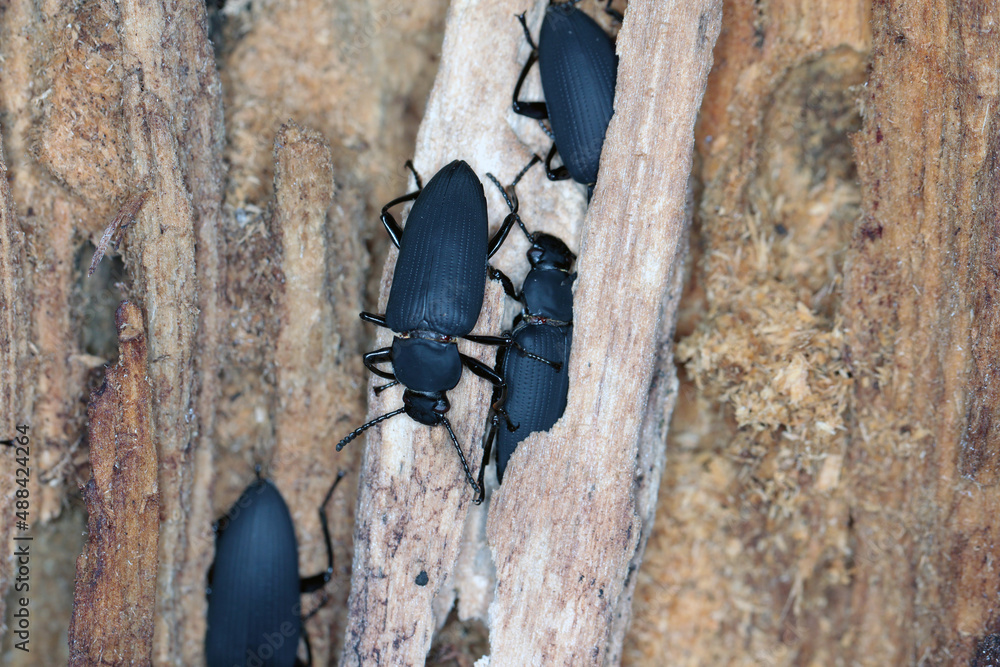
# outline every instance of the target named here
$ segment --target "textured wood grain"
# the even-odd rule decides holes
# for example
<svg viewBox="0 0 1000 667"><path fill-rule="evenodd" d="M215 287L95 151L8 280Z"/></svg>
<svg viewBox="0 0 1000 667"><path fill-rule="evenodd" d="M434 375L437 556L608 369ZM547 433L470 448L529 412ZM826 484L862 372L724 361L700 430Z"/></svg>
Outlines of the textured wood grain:
<svg viewBox="0 0 1000 667"><path fill-rule="evenodd" d="M844 335L838 316L844 251L859 212L860 200L849 136L861 126L856 100L863 83L870 36L866 3L732 2L725 3L723 26L697 132L696 201L691 282L683 300L677 351L686 368L670 433L670 447L657 518L635 596L634 620L625 651L625 664L657 665L667 656L675 664L836 664L845 627L845 600L851 562L847 546L850 518L842 472L851 397L851 378L843 355Z"/></svg>
<svg viewBox="0 0 1000 667"><path fill-rule="evenodd" d="M890 663L962 664L970 659L980 638L997 630L999 619L995 602L1000 586L997 564L1000 535L995 518L1000 507L996 419L998 396L992 379L1000 322L996 304L998 191L1000 80L996 67L1000 46L996 30L1000 9L993 3L966 3L959 9L944 1L915 5L893 2L874 6L873 69L863 97L864 126L854 140L865 210L852 239L845 282L844 311L852 369L856 375L857 429L853 431L847 467L854 494L854 546L860 563L852 590L851 659Z"/></svg>
<svg viewBox="0 0 1000 667"><path fill-rule="evenodd" d="M603 664L615 611L638 544L641 525L634 494L639 439L655 355L661 301L680 256L687 217L687 188L693 150L694 126L721 21L721 2L631 3L617 44L620 57L615 114L608 131L597 188L585 221L575 300L573 353L570 364L570 394L565 415L548 434L531 436L516 450L491 510L488 533L497 566L497 593L491 609L491 665ZM662 448L662 441L644 441L643 447Z"/></svg>
<svg viewBox="0 0 1000 667"><path fill-rule="evenodd" d="M120 340L120 361L106 373L104 385L92 394L89 410L90 454L93 476L84 490L88 513L88 543L77 561L77 578L73 618L69 630L70 665L119 664L152 665L157 552L160 512L151 400L145 332L141 311L133 303L123 302L115 318Z"/></svg>
<svg viewBox="0 0 1000 667"><path fill-rule="evenodd" d="M14 430L20 425L30 425L29 419L33 390L28 355L28 319L26 311L24 280L24 239L15 218L14 202L7 182L7 170L0 135L0 426L4 440L21 435ZM16 482L14 461L17 451L11 447L4 447L1 455L7 459L0 474L0 538L7 544L14 544L16 490L20 488ZM14 563L14 559L0 559L0 591L6 592L10 586ZM37 475L29 476L26 488L30 497L38 493ZM7 619L6 595L0 595L0 618ZM29 440L34 435L29 428Z"/></svg>
<svg viewBox="0 0 1000 667"><path fill-rule="evenodd" d="M452 603L456 582L453 574L472 497L456 453L444 428L429 429L402 415L368 431L357 514L354 567L346 644L341 657L343 664L421 664L427 653L435 626L442 623ZM515 54L522 38L513 15L519 10L515 2L493 0L454 2L449 11L441 64L418 137L414 160L425 181L452 159L465 159L482 179L487 171L508 183L530 157L506 122L518 64L514 59L493 58L491 54ZM482 454L481 442L491 390L488 383L466 372L458 386L448 394L452 405L448 416L473 471L477 471ZM489 283L485 305L474 332L499 334L504 303L500 287ZM398 386L369 401L369 418L398 408L402 400ZM493 185L485 180L492 230L496 228L507 211ZM396 255L392 250L382 277L380 305L384 308ZM549 207L580 207L580 193L572 189L569 202L550 196ZM492 364L493 351L462 343L459 348ZM375 346L387 346L391 336L380 330ZM520 193L526 201L532 197L530 181ZM481 600L474 608L485 608Z"/></svg>
<svg viewBox="0 0 1000 667"><path fill-rule="evenodd" d="M286 123L275 138L275 202L273 226L280 245L279 264L283 279L277 307L279 327L273 355L277 388L274 409L275 439L270 468L271 479L292 502L300 555L300 572L307 576L326 568L326 556L317 508L339 471L355 471L360 451L334 456L333 445L346 425L361 421L364 411L358 379L362 371L359 354L361 329L358 317L364 285L365 252L355 231L356 223L336 198L330 146L319 132ZM302 600L306 614L323 602L323 610L307 625L315 664L328 664L332 645L342 634L346 617L351 529L353 498L349 488L358 484L354 475L344 480L326 510L331 518L337 567L334 581L324 587L324 595Z"/></svg>
<svg viewBox="0 0 1000 667"><path fill-rule="evenodd" d="M217 229L223 188L221 91L212 48L207 38L204 5L198 2L170 3L138 1L119 4L122 51L124 114L131 148L135 181L151 192L129 236L125 256L147 316L151 382L153 386L162 507L155 660L162 664L191 664L200 659L204 630L204 580L212 555L201 538L212 520L208 489L212 476L212 450L219 354L218 269Z"/></svg>

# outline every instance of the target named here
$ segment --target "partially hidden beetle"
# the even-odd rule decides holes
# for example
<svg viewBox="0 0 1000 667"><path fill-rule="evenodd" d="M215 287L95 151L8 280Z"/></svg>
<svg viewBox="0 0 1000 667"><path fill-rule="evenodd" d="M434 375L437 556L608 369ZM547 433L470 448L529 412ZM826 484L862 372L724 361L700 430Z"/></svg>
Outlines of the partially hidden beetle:
<svg viewBox="0 0 1000 667"><path fill-rule="evenodd" d="M205 642L206 660L209 667L231 667L235 665L282 667L311 664L312 658L308 637L303 631L300 594L317 591L331 579L334 569L332 546L325 507L345 473L340 472L318 509L327 553L327 569L319 574L299 579L298 551L294 528L288 507L275 485L260 477L250 485L219 523L215 558L209 576L207 627ZM296 655L300 638L306 643L307 662L303 663Z"/></svg>
<svg viewBox="0 0 1000 667"><path fill-rule="evenodd" d="M381 221L399 252L384 316L362 312L362 320L391 329L395 334L391 346L364 354L364 364L371 372L392 382L375 391L400 383L404 386L403 407L370 420L340 441L337 446L338 451L370 427L403 412L421 424L432 426L444 424L451 438L468 481L477 497L481 494L446 414L450 406L446 393L458 384L464 366L499 388L503 379L488 365L458 351L457 338L490 345L510 345L510 337L470 335L483 305L486 276L499 280L508 292L513 290L510 280L487 262L500 247L518 216L513 209L493 236L488 238L487 204L481 182L468 164L458 159L441 169L423 188L414 170L418 190L389 202L382 208ZM389 212L390 207L409 200L415 200L402 230ZM391 373L376 366L383 363L392 363Z"/></svg>
<svg viewBox="0 0 1000 667"><path fill-rule="evenodd" d="M595 21L574 6L574 1L560 3L550 2L545 12L537 47L529 32L524 14L517 16L532 50L518 78L513 95L513 110L517 113L540 121L547 118L551 125L552 146L545 160L546 173L550 180L572 179L587 186L589 199L596 183L604 138L613 113L618 60L612 39ZM546 102L526 102L518 99L528 71L537 60ZM555 169L550 166L557 150L564 164ZM605 11L617 15L610 8L610 1Z"/></svg>
<svg viewBox="0 0 1000 667"><path fill-rule="evenodd" d="M493 399L494 410L484 444L483 464L480 468L479 484L482 489L485 465L489 460L494 436L497 450L497 476L500 483L510 458L519 443L532 433L550 429L562 415L566 405L568 392L568 364L572 339L573 299L572 287L576 277L572 271L576 256L558 237L544 233L529 233L519 216L517 222L532 244L526 255L531 267L523 282L520 293L508 293L522 303L522 311L515 320L511 336L512 344L498 349L496 369L505 383L495 388ZM486 174L501 190L512 211L518 206L513 183L506 192L492 175ZM558 362L558 367L540 364L537 358ZM497 426L502 414L507 422L506 428Z"/></svg>

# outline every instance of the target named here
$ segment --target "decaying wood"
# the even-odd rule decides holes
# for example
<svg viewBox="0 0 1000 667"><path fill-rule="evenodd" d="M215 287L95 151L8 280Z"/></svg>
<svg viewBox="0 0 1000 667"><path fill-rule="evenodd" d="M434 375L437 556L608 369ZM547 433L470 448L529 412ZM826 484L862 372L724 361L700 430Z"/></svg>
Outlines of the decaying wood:
<svg viewBox="0 0 1000 667"><path fill-rule="evenodd" d="M435 627L443 622L455 593L453 574L473 493L445 428L427 428L402 415L368 431L364 456L355 535L355 552L347 636L341 659L343 664L367 664L377 659L394 664L420 664L425 659ZM418 137L414 163L426 180L453 159L465 159L480 176L491 171L503 182L509 182L531 156L507 124L512 86L520 66L514 58L488 57L484 54L516 54L523 38L513 15L519 11L515 1L456 1L449 11L441 64ZM487 383L465 372L459 385L448 394L452 405L448 415L471 469L477 471L482 455L481 442L491 390ZM501 288L491 282L475 332L499 333L504 304ZM401 390L398 386L370 400L369 419L401 406ZM487 189L491 226L494 231L508 210L491 183ZM571 198L549 195L548 207L566 211L581 210L580 192L571 189ZM385 307L396 255L393 249L382 275L380 309ZM537 169L518 192L526 202L541 185ZM463 350L492 364L493 351L462 344ZM376 348L388 345L392 337L384 330L377 333ZM525 220L538 220L526 211ZM496 258L502 267L505 255Z"/></svg>
<svg viewBox="0 0 1000 667"><path fill-rule="evenodd" d="M685 265L688 256L687 237L685 233L675 259L671 264L666 291L660 309L660 318L650 387L638 443L634 493L637 514L641 523L638 542L628 566L622 593L619 597L612 614L611 626L604 661L604 665L619 665L622 661L625 640L631 625L633 601L650 536L653 530L661 481L667 459L666 443L668 430L677 400L679 386L674 358L674 336L686 276ZM686 232L691 217L692 199L689 191L684 219Z"/></svg>
<svg viewBox="0 0 1000 667"><path fill-rule="evenodd" d="M590 210L605 222L588 242L602 250L585 250L580 259L581 281L589 270L591 279L577 289L585 305L575 322L583 322L583 351L596 342L615 343L606 327L632 331L632 346L575 354L570 386L585 386L606 362L617 369L636 365L636 374L592 383L625 403L602 396L601 403L634 417L631 433L595 434L564 435L539 454L517 454L508 472L512 480L493 496L491 543L501 575L491 612L493 659L502 664L531 664L532 660L578 657L601 662L612 617L639 536L632 503L639 426L648 391L660 303L683 230L693 125L719 21L719 7L701 17L699 9L685 7L690 24L676 79L668 78L669 67L620 73L619 119L620 138L612 128L609 143L623 147L610 172L620 174L605 195L597 194ZM489 599L488 590L468 582L473 573L451 582L470 491L447 435L400 418L369 431L361 492L348 641L342 657L347 664L363 664L375 655L391 662L419 663L425 656L434 622L443 620L456 586L481 600L459 604L470 615ZM482 53L517 53L524 41L511 17L518 8L501 2L454 3L449 14L441 67L418 140L415 165L429 174L457 156L467 160L479 174L489 170L508 182L527 156L510 130L510 92L521 62L500 58L491 63L490 77L481 76ZM518 189L527 224L562 236L575 248L584 208L581 187L545 183L540 169L533 171ZM561 480L569 458L595 456L569 443L606 441L617 454L602 461L607 506L595 513L593 540L578 533L581 497L589 491L572 492L573 481ZM452 393L452 420L474 470L481 455L480 443L490 388L483 382L466 376ZM649 112L646 92L648 79L684 91L677 116L666 115L665 107ZM638 27L630 48L666 47L662 18L639 13ZM622 303L623 286L604 273L630 277L621 243L636 250L634 271L650 278L627 306ZM677 160L636 177L642 158L625 146L640 145L637 135ZM527 270L520 238L498 256L497 264L519 281ZM477 331L498 331L501 300L498 287L491 285ZM576 558L588 568L604 561L602 586L577 590L579 573L568 563ZM569 397L581 422L593 428L595 395L586 403L586 389ZM399 392L387 392L373 403L370 418L398 405ZM601 594L596 618L571 600ZM594 462L579 467L573 477L585 487L597 472ZM491 187L487 187L494 226L504 211ZM527 124L512 119L529 144L542 142ZM607 533L620 550L616 560L605 557ZM543 618L567 628L556 638L544 628ZM608 303L623 304L619 319L608 317ZM391 258L382 282L384 300L391 280ZM532 22L537 27L546 2L533 7ZM556 609L577 615L575 629ZM536 543L523 536L529 526L534 526ZM504 584L508 581L537 581L536 586ZM602 357L596 367L576 359ZM552 479L560 479L561 494L552 493ZM473 526L482 522L475 509L468 519ZM643 228L643 234L629 237L632 224ZM538 567L527 577L518 567ZM475 560L478 548L462 547ZM555 525L568 540L559 544ZM598 509L602 502L583 501Z"/></svg>
<svg viewBox="0 0 1000 667"><path fill-rule="evenodd" d="M335 455L333 446L348 426L361 421L365 412L359 379L363 370L360 362L361 330L359 317L367 263L356 230L357 220L336 203L331 148L320 133L287 123L275 137L274 231L279 241L282 288L277 306L279 325L274 352L276 391L273 410L275 430L270 473L274 482L291 503L300 549L300 571L307 576L326 568L326 556L317 508L339 471L356 472L360 450ZM345 625L352 522L335 519L352 516L355 501L349 489L357 485L356 475L344 480L328 507L338 559L334 581L324 587L324 594L303 602L306 614L324 601L324 607L308 625L314 663L328 664L332 641L340 639Z"/></svg>
<svg viewBox="0 0 1000 667"><path fill-rule="evenodd" d="M0 102L3 106L4 125L2 129L8 181L19 225L25 234L26 269L18 288L22 305L21 325L30 330L31 351L20 356L21 362L32 361L23 382L34 398L26 403L33 436L39 447L32 461L34 477L43 481L32 494L33 520L47 521L58 514L66 494L65 479L72 473L71 458L82 437L88 364L82 360L79 331L80 314L75 311L76 257L82 237L103 227L121 185L128 183L117 148L121 121L119 71L111 66L117 58L117 37L104 6L97 3L74 5L15 2L6 4L0 26L0 55L5 73L0 79Z"/></svg>
<svg viewBox="0 0 1000 667"><path fill-rule="evenodd" d="M679 318L678 354L686 369L677 393L667 364L669 312L652 328L678 223L681 181L635 190L661 173L648 166L633 176L630 165L684 162L685 152L651 144L681 121L674 117L644 135L640 118L620 107L585 235L585 196L573 183L549 183L535 166L518 190L527 227L557 234L582 253L570 413L554 433L523 442L500 491L487 471L493 509L469 507L470 494L449 440L400 416L369 433L346 662L423 662L431 636L456 601L460 619L490 621L493 663L553 659L589 645L579 661L636 664L959 664L988 658L998 628L996 399L993 384L998 95L996 8L986 3L822 2L727 0L696 139L693 263ZM0 189L0 438L17 422L32 425L32 519L55 517L72 490L95 356L80 341L86 251L133 192L152 192L122 245L129 294L146 317L164 519L153 663L200 664L211 521L246 485L255 463L268 463L295 516L304 573L324 566L315 507L337 468L356 470L362 442L336 456L330 448L361 419L357 305L369 245L377 257L386 244L376 210L402 191L403 170L436 56L445 2L229 2L214 18L226 89L220 91L200 3L9 1L0 12L0 115L5 174ZM528 51L514 15L524 10L535 35L546 3L459 0L449 12L448 38L414 158L424 178L455 157L507 181L550 142L535 123L510 112L510 91ZM353 488L347 480L331 503L339 579L325 590L331 602L309 625L319 665L340 650ZM620 43L623 72L686 52L642 37L668 29L639 15L666 15L671 32L684 23L675 2L655 8L632 1ZM471 375L450 395L462 446L476 469L489 386ZM519 282L527 269L524 237L516 229L493 262ZM661 254L650 273L629 267L629 235L651 227L662 235L635 245ZM685 101L681 90L651 83L678 74L673 64L640 80L656 94L646 111ZM655 528L647 524L663 453L658 445L673 399L677 399ZM499 332L504 299L492 284L477 332ZM599 549L607 525L631 526L612 551ZM494 229L506 209L484 179ZM289 125L275 154L273 138L288 117L320 134ZM391 390L372 407L373 416L399 404ZM463 350L492 363L494 351L462 343ZM620 400L649 407L604 414ZM11 535L10 511L2 513L0 536ZM534 73L524 97L542 98ZM634 585L634 619L621 649ZM590 541L563 558L568 540ZM0 563L0 592L7 587L7 560ZM580 499L592 475L595 499ZM581 2L596 17L604 2ZM620 421L625 430L593 434ZM1 508L15 486L3 483Z"/></svg>
<svg viewBox="0 0 1000 667"><path fill-rule="evenodd" d="M849 418L851 379L843 356L844 334L838 314L844 253L861 204L848 137L861 126L855 102L863 85L870 38L868 3L735 2L725 2L724 20L698 128L696 146L701 158L694 175L702 184L696 210L692 283L686 296L677 353L688 371L671 428L670 447L657 520L636 593L635 616L624 658L631 664L659 664L665 655L682 664L835 664L843 649L845 602L850 568L848 491L842 471Z"/></svg>
<svg viewBox="0 0 1000 667"><path fill-rule="evenodd" d="M597 188L585 222L575 301L573 351L570 363L570 394L565 415L549 433L533 435L519 445L492 507L488 533L497 568L497 596L491 608L491 664L603 664L614 615L640 535L634 490L640 433L656 349L661 300L679 260L687 217L687 188L693 149L693 130L721 20L721 2L632 3L618 38L619 65L615 115L608 130ZM642 442L642 447L663 448L662 439Z"/></svg>
<svg viewBox="0 0 1000 667"><path fill-rule="evenodd" d="M21 435L14 430L19 425L29 425L29 454L33 435L30 428L31 400L33 393L28 353L28 319L25 311L24 268L24 238L16 222L14 204L9 188L1 134L0 136L0 410L2 439L6 440ZM16 482L14 459L18 452L13 447L4 447L0 455L7 458L0 473L0 537L4 544L14 544L16 490L20 488ZM14 559L4 558L0 560L0 619L8 619L5 592L9 589ZM38 493L37 471L35 476L29 476L27 487L29 498Z"/></svg>
<svg viewBox="0 0 1000 667"><path fill-rule="evenodd" d="M1000 527L995 519L1000 508L1000 431L996 415L1000 399L993 376L1000 340L997 239L1000 216L1000 119L1000 77L996 66L1000 46L994 26L1000 23L1000 8L994 3L974 3L958 9L946 2L932 2L920 6L893 1L873 7L873 69L862 98L864 125L854 141L863 195L863 215L851 240L845 279L844 315L850 364L855 375L857 428L852 431L846 469L852 491L853 547L858 564L851 593L849 659L883 663L965 664L983 636L996 631L1000 622L996 601L1000 588Z"/></svg>
<svg viewBox="0 0 1000 667"><path fill-rule="evenodd" d="M123 301L116 316L120 354L119 362L106 373L104 385L92 394L89 410L92 478L84 490L88 511L89 540L78 560L74 612L69 633L70 665L116 664L151 665L160 509L157 479L158 470L152 420L151 389L148 376L146 341L141 311L133 304Z"/></svg>
<svg viewBox="0 0 1000 667"><path fill-rule="evenodd" d="M122 40L123 104L135 180L152 191L128 237L126 261L134 277L133 290L141 298L147 318L151 381L153 389L162 511L154 660L159 664L193 664L201 659L205 608L204 583L212 552L201 539L212 520L209 487L212 476L212 450L219 355L218 260L217 233L223 187L221 94L213 49L207 38L204 4L194 1L175 4L138 0L120 3L119 32Z"/></svg>

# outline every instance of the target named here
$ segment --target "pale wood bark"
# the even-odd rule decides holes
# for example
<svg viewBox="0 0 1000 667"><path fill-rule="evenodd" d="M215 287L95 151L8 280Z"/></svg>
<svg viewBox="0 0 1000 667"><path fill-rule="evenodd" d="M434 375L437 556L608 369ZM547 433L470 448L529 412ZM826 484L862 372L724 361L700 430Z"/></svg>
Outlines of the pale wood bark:
<svg viewBox="0 0 1000 667"><path fill-rule="evenodd" d="M160 509L157 479L158 468L152 423L151 389L149 380L145 331L141 311L135 304L123 302L115 318L120 340L120 359L106 374L104 385L92 394L89 410L90 430L90 456L93 476L84 491L88 507L88 543L77 561L77 584L69 635L70 665L117 664L152 665L157 551L160 522Z"/></svg>
<svg viewBox="0 0 1000 667"><path fill-rule="evenodd" d="M473 494L445 428L430 429L402 415L367 432L355 536L355 552L347 636L341 658L342 664L421 664L425 659L435 627L442 622L453 601L454 571ZM520 67L515 58L496 58L495 54L515 54L523 38L514 16L519 8L512 0L456 1L449 10L441 63L417 140L414 162L425 180L454 159L465 159L482 179L488 171L504 182L509 182L531 156L508 125L511 89ZM452 405L448 415L471 470L477 471L482 457L482 440L491 387L468 372L449 396ZM518 192L524 202L532 201L536 189L548 189L548 210L581 211L582 197L578 188L563 194L540 182L545 177L536 168ZM491 281L475 332L499 334L504 305L502 289ZM397 387L369 400L369 419L401 406L401 389ZM508 212L495 187L485 180L492 231ZM396 255L392 249L382 277L380 307L384 309ZM494 351L462 343L462 350L492 364ZM523 239L496 256L500 266L515 248L525 248ZM388 346L392 335L379 330L375 347ZM529 211L525 211L525 220L539 220Z"/></svg>
<svg viewBox="0 0 1000 667"><path fill-rule="evenodd" d="M569 415L542 446L537 435L520 445L502 489L494 493L488 532L498 570L497 596L490 609L492 661L502 664L534 664L550 660L600 664L606 650L612 618L640 535L633 499L639 428L649 389L660 305L684 230L694 122L720 21L720 5L633 6L625 25L617 114L609 133L610 159L590 210L591 219L581 255ZM467 583L471 572L451 584L470 492L447 436L401 418L369 431L360 501L348 641L342 659L350 665L379 660L418 665L426 655L435 616L440 620L451 604L451 586L483 597L482 584ZM523 40L511 16L517 9L500 2L459 2L449 12L442 64L418 141L416 167L430 162L432 170L457 157L465 158L479 172L513 173L527 159L508 129L510 93L521 63L496 59L487 78L481 71L484 53L513 53ZM562 236L575 248L582 212L579 185L541 183L538 169L518 189L528 224ZM486 383L468 377L453 391L451 416L460 439L475 470L489 393ZM491 287L476 331L498 330L500 312L496 285ZM497 265L523 278L527 262L509 256L525 246L517 242L497 258ZM387 412L399 403L398 393L375 400L370 417ZM528 123L515 122L530 143L539 142ZM668 88L677 92L651 102L647 91ZM391 282L391 258L382 282L384 300ZM667 33L668 14L685 28ZM624 283L641 274L643 285L626 290ZM475 560L474 527L465 549ZM539 2L532 15L536 26L546 3ZM468 614L482 608L482 602L463 603ZM676 158L647 163L646 154ZM652 438L647 445L662 452L662 440ZM663 60L637 57L653 49ZM496 195L488 195L497 221ZM469 526L482 522L474 511ZM615 556L606 554L611 539Z"/></svg>
<svg viewBox="0 0 1000 667"><path fill-rule="evenodd" d="M219 351L218 272L217 230L223 188L221 91L213 51L205 31L205 6L197 2L173 4L141 0L119 4L122 56L125 121L132 150L134 178L152 192L129 235L125 255L147 314L158 453L160 457L162 517L157 602L156 661L161 664L192 664L199 659L204 630L204 576L212 553L198 540L213 518L208 500L212 463L211 443L215 413Z"/></svg>
<svg viewBox="0 0 1000 667"><path fill-rule="evenodd" d="M721 3L711 2L631 3L618 39L619 65L615 115L608 130L598 185L585 222L575 302L573 351L570 366L570 395L565 415L549 434L531 436L519 446L492 508L488 533L497 565L497 596L491 608L491 664L603 664L610 631L632 558L636 554L641 526L635 495L637 458L655 457L663 445L659 438L639 442L656 350L658 317L669 276L678 270L687 218L687 189L693 149L694 126L721 21Z"/></svg>

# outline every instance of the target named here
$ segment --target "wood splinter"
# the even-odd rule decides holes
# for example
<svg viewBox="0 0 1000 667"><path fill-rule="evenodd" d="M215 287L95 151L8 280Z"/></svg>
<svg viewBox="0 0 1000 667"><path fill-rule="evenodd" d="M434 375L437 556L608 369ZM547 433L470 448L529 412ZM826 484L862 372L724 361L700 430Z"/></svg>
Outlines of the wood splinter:
<svg viewBox="0 0 1000 667"><path fill-rule="evenodd" d="M88 410L92 477L83 490L88 512L88 542L78 560L73 615L69 631L70 665L115 664L151 664L159 519L159 498L157 478L157 456L152 437L151 399L147 368L146 339L141 310L127 300L121 304L115 316L119 342L119 361L108 370L103 385L92 393Z"/></svg>
<svg viewBox="0 0 1000 667"><path fill-rule="evenodd" d="M113 248L117 251L126 231L150 194L148 190L129 200L121 209L105 230L97 246L88 271L88 278L92 275L103 258L109 243L114 237Z"/></svg>

